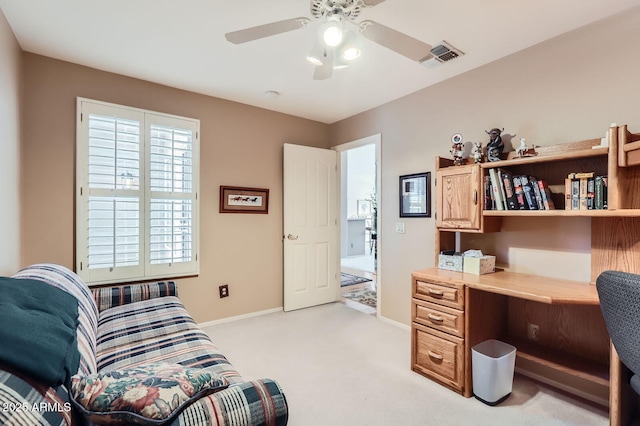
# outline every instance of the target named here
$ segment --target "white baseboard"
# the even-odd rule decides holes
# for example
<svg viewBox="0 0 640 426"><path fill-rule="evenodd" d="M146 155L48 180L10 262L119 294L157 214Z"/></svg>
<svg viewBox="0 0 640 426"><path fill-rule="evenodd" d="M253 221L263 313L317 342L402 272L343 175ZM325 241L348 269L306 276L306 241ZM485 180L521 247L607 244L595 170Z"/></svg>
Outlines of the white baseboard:
<svg viewBox="0 0 640 426"><path fill-rule="evenodd" d="M202 323L198 323L198 326L201 328L214 325L231 322L239 320L244 319L260 316L283 311L283 307L274 308L262 311L254 312L226 318L224 318L217 320L209 321Z"/></svg>
<svg viewBox="0 0 640 426"><path fill-rule="evenodd" d="M409 331L411 330L410 326L404 324L380 315L377 318L384 322L388 323L404 330Z"/></svg>

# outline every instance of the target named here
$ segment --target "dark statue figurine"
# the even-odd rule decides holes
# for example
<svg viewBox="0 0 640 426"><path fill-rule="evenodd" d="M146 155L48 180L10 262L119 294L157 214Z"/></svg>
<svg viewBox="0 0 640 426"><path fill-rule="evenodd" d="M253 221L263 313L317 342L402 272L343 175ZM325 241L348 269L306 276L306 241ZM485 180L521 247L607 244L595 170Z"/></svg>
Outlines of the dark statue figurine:
<svg viewBox="0 0 640 426"><path fill-rule="evenodd" d="M490 136L490 140L487 145L487 160L491 162L497 161L501 161L501 155L504 149L504 144L501 138L501 134L504 129L493 128L489 131L484 131Z"/></svg>

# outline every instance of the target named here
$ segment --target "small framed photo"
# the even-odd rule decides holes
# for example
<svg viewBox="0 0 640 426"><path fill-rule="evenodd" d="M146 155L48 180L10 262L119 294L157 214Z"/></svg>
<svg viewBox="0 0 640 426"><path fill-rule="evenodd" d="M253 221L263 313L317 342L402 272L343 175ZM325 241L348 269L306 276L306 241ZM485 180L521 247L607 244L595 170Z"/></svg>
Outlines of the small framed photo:
<svg viewBox="0 0 640 426"><path fill-rule="evenodd" d="M268 205L269 189L225 186L220 186L220 213L247 213L268 214Z"/></svg>
<svg viewBox="0 0 640 426"><path fill-rule="evenodd" d="M357 216L360 217L370 217L371 215L371 201L367 200L357 200Z"/></svg>
<svg viewBox="0 0 640 426"><path fill-rule="evenodd" d="M431 217L431 199L430 172L420 173L400 176L399 181L399 199L400 217Z"/></svg>

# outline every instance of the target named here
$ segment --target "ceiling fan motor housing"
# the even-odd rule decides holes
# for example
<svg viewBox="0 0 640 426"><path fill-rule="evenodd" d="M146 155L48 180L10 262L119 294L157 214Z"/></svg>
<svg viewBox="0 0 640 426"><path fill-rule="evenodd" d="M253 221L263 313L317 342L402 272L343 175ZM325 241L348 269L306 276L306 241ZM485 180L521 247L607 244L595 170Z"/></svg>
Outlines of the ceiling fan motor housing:
<svg viewBox="0 0 640 426"><path fill-rule="evenodd" d="M363 6L362 2L358 0L334 1L336 0L311 0L311 7L310 7L312 16L316 19L325 19L329 17L338 15L342 18L351 20L355 20L359 16Z"/></svg>

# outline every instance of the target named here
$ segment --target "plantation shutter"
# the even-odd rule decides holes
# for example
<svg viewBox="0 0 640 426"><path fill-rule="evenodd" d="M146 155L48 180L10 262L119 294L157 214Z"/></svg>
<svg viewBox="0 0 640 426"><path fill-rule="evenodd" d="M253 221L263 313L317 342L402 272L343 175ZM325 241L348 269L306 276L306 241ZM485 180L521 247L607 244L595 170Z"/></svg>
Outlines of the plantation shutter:
<svg viewBox="0 0 640 426"><path fill-rule="evenodd" d="M149 193L149 214L150 218L148 251L149 259L149 267L152 275L165 273L188 272L192 269L195 262L195 246L198 237L194 232L197 219L195 206L197 202L194 184L197 182L197 169L194 164L194 158L198 157L196 140L197 128L194 124L162 116L149 115L149 174L150 178Z"/></svg>
<svg viewBox="0 0 640 426"><path fill-rule="evenodd" d="M198 175L198 121L170 116L88 100L78 99L77 158L76 271L89 284L98 284L198 274L197 253L198 232L197 201Z"/></svg>

